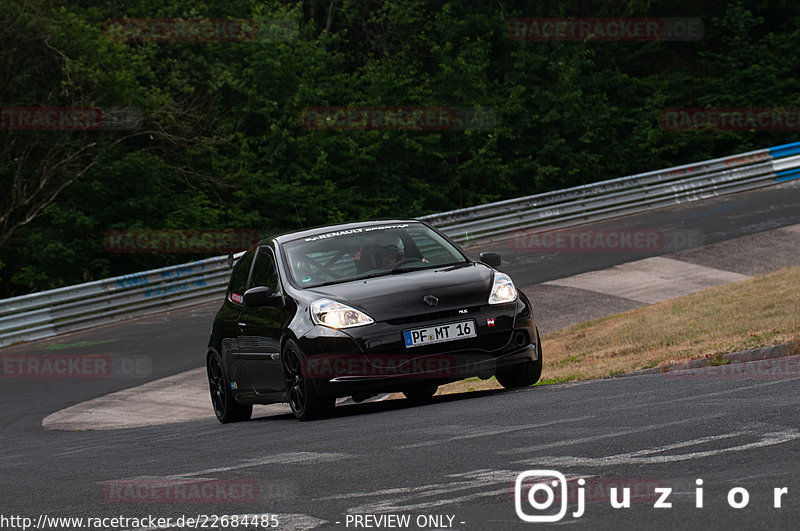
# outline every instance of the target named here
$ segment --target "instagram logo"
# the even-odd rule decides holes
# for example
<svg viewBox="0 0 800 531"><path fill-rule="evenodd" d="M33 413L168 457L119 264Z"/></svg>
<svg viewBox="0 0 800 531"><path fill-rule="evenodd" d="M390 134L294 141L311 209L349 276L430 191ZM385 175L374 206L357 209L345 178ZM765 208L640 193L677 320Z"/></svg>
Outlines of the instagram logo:
<svg viewBox="0 0 800 531"><path fill-rule="evenodd" d="M518 517L525 522L555 522L560 520L566 515L568 502L567 478L561 473L554 470L529 470L519 474L516 478L514 492L515 509ZM546 511L552 508L557 498L560 504L557 513L539 514L527 514L523 507L523 496L527 501L529 506L536 511ZM584 502L582 489L579 489L578 510L572 515L579 518L583 513ZM577 483L581 486L585 484L585 480L581 479Z"/></svg>

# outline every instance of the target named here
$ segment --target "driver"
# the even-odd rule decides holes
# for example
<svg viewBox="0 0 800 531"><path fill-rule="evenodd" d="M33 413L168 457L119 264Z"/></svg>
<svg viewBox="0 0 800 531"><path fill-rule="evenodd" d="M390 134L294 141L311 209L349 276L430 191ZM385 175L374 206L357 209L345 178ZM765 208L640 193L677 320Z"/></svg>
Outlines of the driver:
<svg viewBox="0 0 800 531"><path fill-rule="evenodd" d="M375 259L376 267L382 269L390 269L395 264L403 259L403 254L396 245L375 245L373 251Z"/></svg>
<svg viewBox="0 0 800 531"><path fill-rule="evenodd" d="M377 236L374 244L366 245L358 249L353 257L359 272L363 272L378 269L390 269L397 263L403 260L404 254L398 245L400 241L398 237L388 233L384 233Z"/></svg>

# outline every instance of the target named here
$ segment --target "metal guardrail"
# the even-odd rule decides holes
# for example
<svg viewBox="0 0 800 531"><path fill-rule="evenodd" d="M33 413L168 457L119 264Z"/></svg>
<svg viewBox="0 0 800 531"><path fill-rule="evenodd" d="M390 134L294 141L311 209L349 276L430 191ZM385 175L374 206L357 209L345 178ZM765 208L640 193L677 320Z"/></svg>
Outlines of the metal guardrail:
<svg viewBox="0 0 800 531"><path fill-rule="evenodd" d="M89 328L130 318L188 306L219 299L224 292L230 271L225 264L227 257L217 257L190 263L157 269L8 299L0 300L0 347L17 342L45 338L68 332Z"/></svg>
<svg viewBox="0 0 800 531"><path fill-rule="evenodd" d="M704 199L766 186L800 177L800 142L777 147L589 184L551 192L430 215L420 218L436 226L457 242L464 244L481 244L508 237L511 233L521 230L552 230L642 212L684 202Z"/></svg>
<svg viewBox="0 0 800 531"><path fill-rule="evenodd" d="M761 187L800 177L800 142L772 148L535 195L425 216L420 218L436 226L456 241L469 244L484 243L510 236L516 231L560 228L642 212L682 202L698 200ZM222 299L230 272L224 256L212 258L8 299L0 300L0 347L17 342L44 338L135 317Z"/></svg>

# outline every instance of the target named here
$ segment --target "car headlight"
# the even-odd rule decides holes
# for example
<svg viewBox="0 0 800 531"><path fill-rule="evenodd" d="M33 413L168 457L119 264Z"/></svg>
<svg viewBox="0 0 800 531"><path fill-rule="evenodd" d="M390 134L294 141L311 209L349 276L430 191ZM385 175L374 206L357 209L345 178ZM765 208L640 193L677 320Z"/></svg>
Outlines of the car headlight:
<svg viewBox="0 0 800 531"><path fill-rule="evenodd" d="M489 304L499 304L512 302L517 299L517 291L510 277L504 273L496 272L494 274L494 280L489 300Z"/></svg>
<svg viewBox="0 0 800 531"><path fill-rule="evenodd" d="M311 312L312 320L317 324L337 329L355 327L371 324L375 321L364 313L351 307L338 302L327 299L320 299L311 304Z"/></svg>

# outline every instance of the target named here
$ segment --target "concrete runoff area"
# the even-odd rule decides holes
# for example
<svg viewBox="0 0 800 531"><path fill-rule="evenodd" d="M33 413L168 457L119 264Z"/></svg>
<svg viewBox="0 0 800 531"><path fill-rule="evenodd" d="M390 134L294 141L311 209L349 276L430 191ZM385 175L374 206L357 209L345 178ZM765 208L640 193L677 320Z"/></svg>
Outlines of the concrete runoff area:
<svg viewBox="0 0 800 531"><path fill-rule="evenodd" d="M800 265L800 224L722 241L696 248L682 250L659 257L668 260L642 263L630 262L620 265L632 267L616 271L611 267L521 288L534 304L534 311L540 331L545 334L576 324L611 315L649 304L658 291L655 287L651 290L645 285L639 295L644 301L628 297L637 295L632 287L624 285L618 291L601 282L614 277L619 281L621 271L635 272L642 276L651 275L662 288L673 280L678 290L685 290L688 286L680 286L681 278L663 278L667 271L656 268L657 264L668 265L676 275L683 270L688 271L691 266L704 266L712 271L696 269L696 273L702 273L702 282L707 283L724 278L732 278L729 273L739 274L741 279L768 274L789 267ZM676 297L684 293L670 294L662 292L668 298ZM696 277L693 282L697 283L701 280Z"/></svg>
<svg viewBox="0 0 800 531"><path fill-rule="evenodd" d="M556 285L547 283L543 283L527 287L522 289L532 303L534 315L540 334L545 334L568 327L575 324L587 322L599 318L624 312L644 305L645 304L629 299L588 290ZM566 308L565 301L574 301Z"/></svg>
<svg viewBox="0 0 800 531"><path fill-rule="evenodd" d="M44 418L41 425L45 428L70 431L79 430L99 430L132 428L211 419L215 418L211 403L205 367L201 367L172 376L89 400L58 411ZM264 405L254 405L253 418L292 414L290 406L285 403ZM354 403L349 397L337 401L338 405ZM390 395L382 394L367 400L376 401L385 399Z"/></svg>
<svg viewBox="0 0 800 531"><path fill-rule="evenodd" d="M615 266L605 270L596 271L548 282L547 284L588 290L644 303L651 304L724 284L749 279L747 275L702 266L664 257L654 257Z"/></svg>
<svg viewBox="0 0 800 531"><path fill-rule="evenodd" d="M167 423L214 418L205 371L202 367L103 396L63 409L44 418L42 424L45 429L77 430L98 429L118 429L162 424Z"/></svg>

